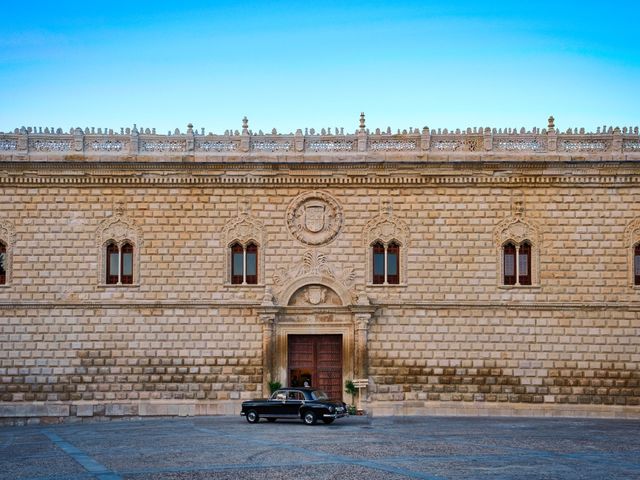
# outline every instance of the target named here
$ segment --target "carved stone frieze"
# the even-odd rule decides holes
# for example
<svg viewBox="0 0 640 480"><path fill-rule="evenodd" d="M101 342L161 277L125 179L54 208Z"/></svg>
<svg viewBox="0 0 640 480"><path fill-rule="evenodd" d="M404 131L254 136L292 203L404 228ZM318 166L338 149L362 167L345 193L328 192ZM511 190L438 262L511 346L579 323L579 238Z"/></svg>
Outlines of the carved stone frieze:
<svg viewBox="0 0 640 480"><path fill-rule="evenodd" d="M293 268L280 270L274 275L273 282L275 287L274 292L280 303L288 302L294 293L301 287L314 284L321 286L327 286L339 296L343 305L348 297L350 303L355 297L354 281L356 276L354 267L345 265L338 267L331 265L326 254L318 251L308 250L304 254L300 263ZM322 292L318 291L304 293L303 297L312 305L314 300L321 304Z"/></svg>
<svg viewBox="0 0 640 480"><path fill-rule="evenodd" d="M534 246L540 247L540 235L539 228L533 223L524 219L520 214L515 216L506 218L500 222L494 231L494 237L496 245L500 248L507 242L512 241L518 244L528 239ZM518 203L516 199L516 204Z"/></svg>
<svg viewBox="0 0 640 480"><path fill-rule="evenodd" d="M264 227L262 222L251 215L247 209L243 209L238 216L229 221L223 230L223 235L225 246L229 246L235 242L245 245L252 241L256 243L261 247L264 247Z"/></svg>
<svg viewBox="0 0 640 480"><path fill-rule="evenodd" d="M407 224L400 218L395 215L390 204L386 204L383 211L370 220L366 225L363 232L365 243L367 247L376 241L381 241L385 244L395 240L405 247L408 243L409 230Z"/></svg>
<svg viewBox="0 0 640 480"><path fill-rule="evenodd" d="M308 245L320 245L328 243L338 234L343 224L343 210L339 203L330 195L323 192L314 191L301 194L292 201L287 209L286 218L288 229L294 237L301 242Z"/></svg>

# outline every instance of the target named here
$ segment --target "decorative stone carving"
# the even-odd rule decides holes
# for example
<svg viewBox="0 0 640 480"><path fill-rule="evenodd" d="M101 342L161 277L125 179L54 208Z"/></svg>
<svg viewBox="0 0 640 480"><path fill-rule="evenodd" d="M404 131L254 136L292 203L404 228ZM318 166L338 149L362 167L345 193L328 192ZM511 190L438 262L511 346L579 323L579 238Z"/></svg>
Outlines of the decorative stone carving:
<svg viewBox="0 0 640 480"><path fill-rule="evenodd" d="M124 212L124 202L119 202L114 206L115 214L103 220L98 227L96 237L99 254L98 283L105 284L106 268L106 247L108 242L114 241L120 249L126 243L130 243L133 247L133 257L134 261L133 276L133 284L139 284L140 266L140 254L143 244L143 238L141 228Z"/></svg>
<svg viewBox="0 0 640 480"><path fill-rule="evenodd" d="M181 152L186 151L186 141L170 141L147 141L141 142L141 151L146 152Z"/></svg>
<svg viewBox="0 0 640 480"><path fill-rule="evenodd" d="M628 281L630 287L635 287L634 259L635 247L640 241L640 218L635 218L626 226L624 234L624 243L628 253L628 258L627 262L628 266Z"/></svg>
<svg viewBox="0 0 640 480"><path fill-rule="evenodd" d="M231 257L228 248L236 242L246 248L249 243L254 242L258 247L258 284L263 284L264 272L264 256L265 240L264 227L262 222L251 215L247 207L243 205L237 217L231 219L226 225L223 230L222 235L224 242L224 253L225 257L224 266L224 274L225 282L230 282L231 276Z"/></svg>
<svg viewBox="0 0 640 480"><path fill-rule="evenodd" d="M210 152L208 151L217 152L222 152L233 151L237 150L237 143L233 142L213 141L206 141L202 142L198 141L196 144L196 150L201 151Z"/></svg>
<svg viewBox="0 0 640 480"><path fill-rule="evenodd" d="M320 151L352 151L354 148L354 141L312 141L308 143L309 150L317 152Z"/></svg>
<svg viewBox="0 0 640 480"><path fill-rule="evenodd" d="M387 140L383 141L377 141L371 142L369 146L370 150L377 151L396 151L417 150L416 141L398 141Z"/></svg>
<svg viewBox="0 0 640 480"><path fill-rule="evenodd" d="M523 140L500 140L494 143L496 151L539 151L544 150L544 145L537 139Z"/></svg>
<svg viewBox="0 0 640 480"><path fill-rule="evenodd" d="M496 273L498 285L503 285L502 273L504 268L504 263L503 246L508 242L513 242L517 247L526 241L531 245L531 265L532 285L539 285L539 260L542 243L541 233L539 227L534 223L523 218L524 207L521 198L517 196L514 199L512 208L514 209L515 215L504 219L498 224L494 231L494 239L496 251L498 268Z"/></svg>
<svg viewBox="0 0 640 480"><path fill-rule="evenodd" d="M342 304L350 304L355 296L354 284L356 275L353 267L344 265L340 268L333 267L328 260L327 255L316 251L308 250L304 255L299 265L289 269L281 269L274 276L275 293L281 304L287 302L300 287L314 284L327 286L337 294ZM322 292L314 291L306 294L308 303L312 305L314 300L322 303Z"/></svg>
<svg viewBox="0 0 640 480"><path fill-rule="evenodd" d="M562 150L570 152L594 152L592 151L601 152L609 150L609 142L603 141L584 141L570 140L566 140L561 142Z"/></svg>
<svg viewBox="0 0 640 480"><path fill-rule="evenodd" d="M313 191L301 194L290 203L286 213L287 225L292 235L299 241L308 245L320 245L328 243L339 233L343 223L343 213L342 208L334 198L326 193Z"/></svg>
<svg viewBox="0 0 640 480"><path fill-rule="evenodd" d="M115 140L105 140L101 141L95 140L90 144L92 151L106 151L108 152L113 151L117 152L121 151L124 147L123 141Z"/></svg>
<svg viewBox="0 0 640 480"><path fill-rule="evenodd" d="M0 150L8 151L11 150L16 150L17 148L17 141L5 140L0 140Z"/></svg>
<svg viewBox="0 0 640 480"><path fill-rule="evenodd" d="M407 276L407 255L409 243L409 229L407 224L400 218L394 214L391 203L386 202L383 206L380 213L368 221L363 231L364 247L366 250L366 275L367 283L371 283L373 277L372 266L373 261L372 256L372 245L378 241L382 242L385 246L393 242L398 243L402 249L400 255L400 275L401 283L405 283Z"/></svg>
<svg viewBox="0 0 640 480"><path fill-rule="evenodd" d="M331 305L338 306L342 305L340 297L332 290L322 285L308 285L297 290L288 302L289 306L312 306Z"/></svg>
<svg viewBox="0 0 640 480"><path fill-rule="evenodd" d="M51 151L55 152L58 151L67 151L71 150L71 141L51 140L36 140L29 143L29 149L36 151L42 151L46 152Z"/></svg>
<svg viewBox="0 0 640 480"><path fill-rule="evenodd" d="M255 142L251 142L251 150L256 151L268 152L283 151L290 151L292 146L291 142L286 142L282 143L273 141L257 141Z"/></svg>

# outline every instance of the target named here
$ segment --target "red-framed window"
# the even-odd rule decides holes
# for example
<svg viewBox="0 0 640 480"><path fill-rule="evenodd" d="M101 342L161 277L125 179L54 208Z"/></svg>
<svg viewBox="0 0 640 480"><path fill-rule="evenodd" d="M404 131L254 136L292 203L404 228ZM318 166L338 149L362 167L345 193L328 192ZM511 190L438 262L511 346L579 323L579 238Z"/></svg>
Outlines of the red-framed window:
<svg viewBox="0 0 640 480"><path fill-rule="evenodd" d="M106 284L117 284L119 276L119 262L120 264L119 255L119 251L117 246L114 242L107 245L106 252Z"/></svg>
<svg viewBox="0 0 640 480"><path fill-rule="evenodd" d="M231 284L243 284L244 257L244 253L243 248L239 243L235 243L230 247L231 255Z"/></svg>
<svg viewBox="0 0 640 480"><path fill-rule="evenodd" d="M383 284L385 277L385 251L384 246L381 242L377 242L372 245L373 278L372 280L373 284Z"/></svg>
<svg viewBox="0 0 640 480"><path fill-rule="evenodd" d="M640 286L640 243L635 245L634 250L634 262L633 266L634 270L634 285L639 286Z"/></svg>
<svg viewBox="0 0 640 480"><path fill-rule="evenodd" d="M246 284L257 284L258 274L258 246L252 243L249 243L246 248Z"/></svg>
<svg viewBox="0 0 640 480"><path fill-rule="evenodd" d="M532 285L531 270L531 245L527 242L525 242L520 245L518 253L518 267L519 281L520 285Z"/></svg>
<svg viewBox="0 0 640 480"><path fill-rule="evenodd" d="M516 285L516 246L512 243L506 243L503 248L503 275L504 285Z"/></svg>
<svg viewBox="0 0 640 480"><path fill-rule="evenodd" d="M6 245L2 242L0 242L0 285L6 285L6 272L7 264L6 266L7 258L7 249Z"/></svg>
<svg viewBox="0 0 640 480"><path fill-rule="evenodd" d="M130 243L125 243L121 249L121 260L120 264L121 272L121 284L133 284L133 247Z"/></svg>
<svg viewBox="0 0 640 480"><path fill-rule="evenodd" d="M397 243L393 242L388 245L387 250L387 284L399 284L400 247Z"/></svg>

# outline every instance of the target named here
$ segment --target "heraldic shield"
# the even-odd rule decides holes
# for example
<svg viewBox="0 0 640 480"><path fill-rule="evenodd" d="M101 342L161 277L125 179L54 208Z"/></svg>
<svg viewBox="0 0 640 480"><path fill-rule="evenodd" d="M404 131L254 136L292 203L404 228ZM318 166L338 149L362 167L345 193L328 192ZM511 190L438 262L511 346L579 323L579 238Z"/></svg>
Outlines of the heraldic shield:
<svg viewBox="0 0 640 480"><path fill-rule="evenodd" d="M304 209L304 222L306 228L311 232L316 233L322 231L325 225L325 203L313 201L312 202L308 202Z"/></svg>

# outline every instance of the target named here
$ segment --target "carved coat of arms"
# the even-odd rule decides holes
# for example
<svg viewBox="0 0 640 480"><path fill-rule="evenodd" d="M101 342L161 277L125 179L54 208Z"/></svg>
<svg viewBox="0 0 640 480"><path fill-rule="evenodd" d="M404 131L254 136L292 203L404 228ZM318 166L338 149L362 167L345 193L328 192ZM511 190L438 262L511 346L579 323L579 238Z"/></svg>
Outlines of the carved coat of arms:
<svg viewBox="0 0 640 480"><path fill-rule="evenodd" d="M287 212L287 226L294 237L303 243L310 245L321 245L329 242L338 234L343 222L342 208L333 197L323 192L307 192L294 199L289 206Z"/></svg>

